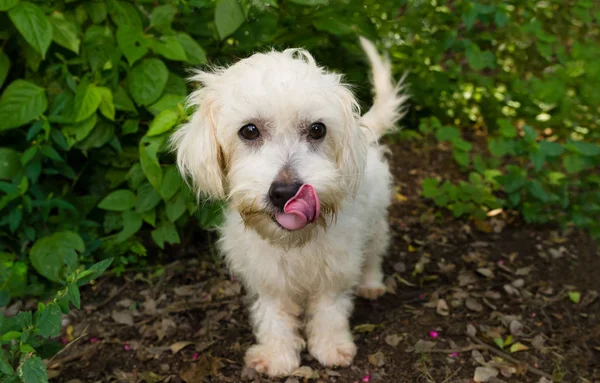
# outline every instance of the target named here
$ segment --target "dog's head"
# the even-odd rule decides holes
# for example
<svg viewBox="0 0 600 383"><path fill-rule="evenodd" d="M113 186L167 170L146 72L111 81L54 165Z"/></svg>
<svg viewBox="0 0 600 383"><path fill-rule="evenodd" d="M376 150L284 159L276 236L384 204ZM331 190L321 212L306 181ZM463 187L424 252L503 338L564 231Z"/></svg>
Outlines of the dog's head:
<svg viewBox="0 0 600 383"><path fill-rule="evenodd" d="M227 198L232 206L239 212L247 227L255 230L264 238L274 243L290 246L300 245L312 237L318 226L325 227L334 220L345 198L354 194L365 167L367 142L359 123L360 115L358 104L349 88L343 83L340 75L328 72L318 66L307 51L296 49L254 55L227 68L196 72L192 79L202 86L190 96L190 103L197 108L190 121L174 134L172 140L180 170L191 179L197 193L216 198Z"/></svg>

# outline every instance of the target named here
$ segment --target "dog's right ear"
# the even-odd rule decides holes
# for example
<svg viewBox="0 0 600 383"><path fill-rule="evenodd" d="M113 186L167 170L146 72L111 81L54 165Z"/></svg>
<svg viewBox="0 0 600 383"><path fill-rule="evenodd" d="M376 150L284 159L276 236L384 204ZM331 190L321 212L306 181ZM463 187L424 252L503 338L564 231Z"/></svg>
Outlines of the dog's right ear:
<svg viewBox="0 0 600 383"><path fill-rule="evenodd" d="M224 171L223 166L222 149L217 139L214 112L215 96L208 86L191 93L188 103L197 108L190 120L173 134L171 138L171 147L176 151L177 165L184 178L192 180L192 185L198 197L203 194L210 198L219 199L225 198ZM213 73L199 72L191 79L199 81L205 86L213 76L219 77Z"/></svg>

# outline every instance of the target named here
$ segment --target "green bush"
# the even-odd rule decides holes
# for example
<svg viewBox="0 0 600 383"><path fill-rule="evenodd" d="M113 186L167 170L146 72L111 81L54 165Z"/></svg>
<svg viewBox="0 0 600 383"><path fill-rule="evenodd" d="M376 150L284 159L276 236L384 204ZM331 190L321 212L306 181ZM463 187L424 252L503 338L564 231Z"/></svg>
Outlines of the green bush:
<svg viewBox="0 0 600 383"><path fill-rule="evenodd" d="M81 300L79 288L101 275L110 265L113 259L107 259L91 266L88 270L75 269L66 276L57 280L64 286L58 291L53 299L46 304L40 302L35 313L28 311L22 311L13 317L6 317L0 314L0 381L7 383L37 383L48 382L48 376L46 366L42 359L52 357L61 349L61 345L48 339L59 336L62 326L62 314L69 314L71 304L79 309L81 305ZM77 241L77 233L62 233L63 237L70 236ZM2 346L6 346L6 351Z"/></svg>
<svg viewBox="0 0 600 383"><path fill-rule="evenodd" d="M308 48L322 64L346 74L361 100L369 101L368 69L356 39L359 34L378 41L388 50L398 76L408 69L412 107L405 123L416 138L428 140L429 134L452 145L454 159L469 176L457 184L427 180L424 186L424 195L461 216L485 217L488 210L500 207L519 209L528 221L574 223L597 234L600 201L598 171L600 77L599 10L593 1L511 1L505 2L454 0L416 1L376 0L86 0L0 0L0 283L0 308L14 297L45 294L67 270L67 258L85 265L112 256L116 273L145 262L147 257L182 241L195 227L210 228L220 221L221 203L213 202L198 206L179 176L166 144L170 132L190 115L183 102L191 87L185 80L188 69L210 63L225 64L259 50L297 46ZM65 232L77 232L83 243L64 237ZM49 248L44 263L38 262L39 249Z"/></svg>

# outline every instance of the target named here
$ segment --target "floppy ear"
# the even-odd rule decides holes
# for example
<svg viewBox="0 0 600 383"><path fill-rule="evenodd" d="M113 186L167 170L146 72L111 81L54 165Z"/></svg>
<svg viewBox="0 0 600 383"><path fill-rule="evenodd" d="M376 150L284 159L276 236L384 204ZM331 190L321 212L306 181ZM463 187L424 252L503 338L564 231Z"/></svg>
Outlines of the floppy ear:
<svg viewBox="0 0 600 383"><path fill-rule="evenodd" d="M192 93L188 103L198 107L189 121L173 134L171 138L171 146L176 151L177 165L184 178L192 180L192 186L198 197L202 194L206 194L209 198L220 199L225 197L224 177L222 151L216 136L216 126L213 116L213 106L215 99L206 87ZM201 80L203 76L209 77L215 75L202 72L192 78Z"/></svg>
<svg viewBox="0 0 600 383"><path fill-rule="evenodd" d="M360 125L360 108L351 90L346 85L340 85L336 94L343 110L344 114L344 130L337 151L337 163L342 175L344 182L351 193L355 193L358 186L362 178L366 164L368 141L363 130Z"/></svg>

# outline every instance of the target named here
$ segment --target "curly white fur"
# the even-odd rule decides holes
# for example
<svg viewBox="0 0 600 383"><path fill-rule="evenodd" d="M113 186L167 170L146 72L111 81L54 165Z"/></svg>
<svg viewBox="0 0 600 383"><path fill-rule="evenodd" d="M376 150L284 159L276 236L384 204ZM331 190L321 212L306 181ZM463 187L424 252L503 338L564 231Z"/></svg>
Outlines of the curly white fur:
<svg viewBox="0 0 600 383"><path fill-rule="evenodd" d="M297 49L256 54L227 68L216 68L208 72L199 71L191 78L202 86L190 96L189 102L197 108L191 120L174 134L171 142L176 151L179 169L192 183L197 193L217 198L227 198L229 203L219 245L232 272L242 280L254 302L251 307L251 318L257 341L246 353L246 364L260 372L273 376L287 375L299 367L301 350L306 346L300 329L304 321L309 352L324 366L350 365L356 352L348 322L352 307L353 288L360 295L373 299L385 292L381 263L388 244L387 208L391 200L391 177L380 146L376 142L401 116L405 96L400 93L401 87L393 82L389 62L380 57L372 43L360 39L372 66L375 99L372 109L362 116L355 98L340 76L319 67L308 51ZM267 196L269 188L276 177L293 177L313 187L321 201L321 220L300 230L287 231L274 222ZM325 139L315 143L307 139L305 126L321 121L327 128ZM238 134L241 127L250 123L256 125L261 132L261 138L254 142L243 141Z"/></svg>

